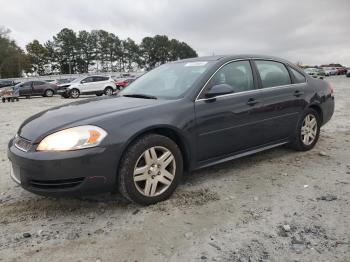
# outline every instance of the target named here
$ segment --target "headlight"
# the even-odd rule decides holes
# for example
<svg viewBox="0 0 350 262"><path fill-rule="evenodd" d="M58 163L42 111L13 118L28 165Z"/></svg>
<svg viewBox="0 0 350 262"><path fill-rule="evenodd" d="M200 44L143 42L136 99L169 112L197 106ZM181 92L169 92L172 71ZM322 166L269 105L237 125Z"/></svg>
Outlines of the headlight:
<svg viewBox="0 0 350 262"><path fill-rule="evenodd" d="M107 134L104 130L98 127L94 126L87 125L85 126L80 126L67 129L49 135L43 139L37 147L37 151L65 151L81 149L87 148L94 147L100 144Z"/></svg>

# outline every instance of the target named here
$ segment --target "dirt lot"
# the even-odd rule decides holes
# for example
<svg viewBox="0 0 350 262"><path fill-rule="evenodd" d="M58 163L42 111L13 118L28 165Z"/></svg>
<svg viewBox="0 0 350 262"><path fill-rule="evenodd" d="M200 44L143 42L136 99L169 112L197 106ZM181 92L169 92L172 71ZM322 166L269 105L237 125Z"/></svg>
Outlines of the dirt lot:
<svg viewBox="0 0 350 262"><path fill-rule="evenodd" d="M336 102L336 111L331 122L322 128L321 137L315 149L301 154L283 147L196 172L188 176L170 200L150 207L142 207L127 203L118 195L109 194L81 199L56 199L37 196L24 191L9 179L9 164L6 154L7 142L15 133L20 123L32 114L53 106L69 102L59 98L35 98L10 104L0 104L1 123L0 132L0 261L243 261L350 261L350 78L340 76L327 78L335 86Z"/></svg>

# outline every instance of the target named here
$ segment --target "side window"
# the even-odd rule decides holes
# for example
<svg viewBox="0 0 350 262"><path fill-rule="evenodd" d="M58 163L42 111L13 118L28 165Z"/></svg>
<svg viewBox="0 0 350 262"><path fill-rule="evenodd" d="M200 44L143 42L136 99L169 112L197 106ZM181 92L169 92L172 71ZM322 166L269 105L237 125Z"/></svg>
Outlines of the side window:
<svg viewBox="0 0 350 262"><path fill-rule="evenodd" d="M88 83L93 82L93 77L88 77L84 79L80 82L83 83Z"/></svg>
<svg viewBox="0 0 350 262"><path fill-rule="evenodd" d="M31 82L26 82L21 85L24 87L30 87L31 86Z"/></svg>
<svg viewBox="0 0 350 262"><path fill-rule="evenodd" d="M47 83L44 82L38 81L33 81L33 85L35 86L39 86Z"/></svg>
<svg viewBox="0 0 350 262"><path fill-rule="evenodd" d="M220 84L228 84L233 88L235 93L242 92L254 89L254 85L253 76L251 68L249 61L239 61L237 62L233 62L226 65L219 70L210 81L209 84L210 87Z"/></svg>
<svg viewBox="0 0 350 262"><path fill-rule="evenodd" d="M94 76L93 78L93 82L95 82L102 81L102 77L98 76Z"/></svg>
<svg viewBox="0 0 350 262"><path fill-rule="evenodd" d="M291 81L289 73L287 69L284 64L278 62L270 61L256 60L255 62L261 79L263 88L264 88L287 85L291 84Z"/></svg>
<svg viewBox="0 0 350 262"><path fill-rule="evenodd" d="M290 71L291 71L295 78L295 83L305 83L306 81L306 80L305 76L296 70L290 67L289 66Z"/></svg>

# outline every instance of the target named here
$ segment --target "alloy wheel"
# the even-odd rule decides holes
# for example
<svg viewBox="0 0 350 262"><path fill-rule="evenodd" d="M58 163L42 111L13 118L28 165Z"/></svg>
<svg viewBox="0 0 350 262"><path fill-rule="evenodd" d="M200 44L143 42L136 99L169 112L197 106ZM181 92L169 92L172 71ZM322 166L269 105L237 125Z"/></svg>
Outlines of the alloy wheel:
<svg viewBox="0 0 350 262"><path fill-rule="evenodd" d="M138 191L143 195L147 197L154 197L160 195L167 190L170 186L175 176L176 172L176 163L175 158L171 151L164 147L159 146L155 146L148 149L140 156L136 163L134 170L133 177L134 183Z"/></svg>
<svg viewBox="0 0 350 262"><path fill-rule="evenodd" d="M79 91L74 89L74 90L71 91L71 94L72 98L78 98L79 96Z"/></svg>
<svg viewBox="0 0 350 262"><path fill-rule="evenodd" d="M318 128L317 124L317 120L315 116L313 114L309 114L307 115L306 115L302 124L301 131L301 138L303 143L308 146L312 144L315 140L317 135Z"/></svg>
<svg viewBox="0 0 350 262"><path fill-rule="evenodd" d="M52 97L53 95L53 91L51 90L47 90L46 93L47 98L48 97Z"/></svg>
<svg viewBox="0 0 350 262"><path fill-rule="evenodd" d="M105 91L105 93L107 96L111 96L113 94L113 90L111 88L107 88Z"/></svg>

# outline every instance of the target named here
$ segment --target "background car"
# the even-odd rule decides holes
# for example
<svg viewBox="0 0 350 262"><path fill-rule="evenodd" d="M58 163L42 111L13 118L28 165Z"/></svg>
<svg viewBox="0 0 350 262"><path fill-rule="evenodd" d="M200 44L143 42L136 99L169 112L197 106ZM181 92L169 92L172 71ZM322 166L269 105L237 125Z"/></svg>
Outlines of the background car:
<svg viewBox="0 0 350 262"><path fill-rule="evenodd" d="M8 87L10 86L14 86L19 83L12 80L1 80L0 83L0 88Z"/></svg>
<svg viewBox="0 0 350 262"><path fill-rule="evenodd" d="M337 75L342 75L346 74L347 70L345 67L338 67L336 68L337 70Z"/></svg>
<svg viewBox="0 0 350 262"><path fill-rule="evenodd" d="M324 70L325 69L319 68L306 68L304 71L309 75L313 77L314 78L318 78L322 79L324 78L326 74Z"/></svg>
<svg viewBox="0 0 350 262"><path fill-rule="evenodd" d="M317 72L316 70L318 76L321 77L325 77L326 75L325 70L322 68L317 68Z"/></svg>
<svg viewBox="0 0 350 262"><path fill-rule="evenodd" d="M19 94L19 96L25 97L38 96L51 97L55 94L57 93L58 86L54 84L49 83L45 81L39 81L35 80L37 81L28 81L21 83L17 84L13 89L18 90Z"/></svg>
<svg viewBox="0 0 350 262"><path fill-rule="evenodd" d="M303 70L309 75L316 78L317 76L317 69L315 68L307 68Z"/></svg>
<svg viewBox="0 0 350 262"><path fill-rule="evenodd" d="M63 98L78 98L82 94L87 94L85 95L94 94L100 96L104 94L107 95L112 95L117 90L116 85L113 79L109 76L101 76L95 75L97 76L84 76L76 79L69 83L59 85L58 92Z"/></svg>
<svg viewBox="0 0 350 262"><path fill-rule="evenodd" d="M324 70L325 74L325 76L331 76L332 75L331 72L332 72L331 68L325 67L321 68Z"/></svg>
<svg viewBox="0 0 350 262"><path fill-rule="evenodd" d="M15 81L11 80L1 80L0 83L0 97L3 93L4 92L11 88L17 84Z"/></svg>
<svg viewBox="0 0 350 262"><path fill-rule="evenodd" d="M116 85L118 90L121 90L126 87L131 83L137 79L135 78L129 78L125 79L117 79L115 82Z"/></svg>

